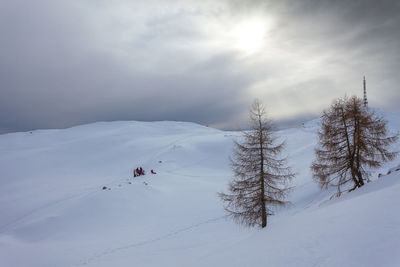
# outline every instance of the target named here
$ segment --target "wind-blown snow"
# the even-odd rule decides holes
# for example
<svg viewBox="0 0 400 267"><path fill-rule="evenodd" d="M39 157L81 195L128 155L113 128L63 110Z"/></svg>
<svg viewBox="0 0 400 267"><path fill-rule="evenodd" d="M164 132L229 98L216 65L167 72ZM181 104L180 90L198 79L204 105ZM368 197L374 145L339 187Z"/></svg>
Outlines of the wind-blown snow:
<svg viewBox="0 0 400 267"><path fill-rule="evenodd" d="M373 181L360 189L331 200L332 190L321 191L311 177L310 165L314 157L318 120L314 120L299 128L281 131L276 133L287 141L288 163L298 175L293 181L294 189L289 199L293 204L271 216L265 229L245 229L228 220L216 192L225 191L232 174L229 165L229 156L232 150L232 140L241 135L237 132L225 132L191 123L171 122L125 122L97 123L60 130L46 130L0 135L0 266L40 266L44 267L91 266L390 266L400 266L400 216L397 211L400 204L400 158L373 172ZM389 122L389 126L393 132L400 130L399 114L380 111ZM145 176L133 178L132 170L141 165L147 172ZM378 173L386 174L390 168L391 173L378 179ZM149 174L153 168L158 174ZM104 185L111 190L102 190Z"/></svg>

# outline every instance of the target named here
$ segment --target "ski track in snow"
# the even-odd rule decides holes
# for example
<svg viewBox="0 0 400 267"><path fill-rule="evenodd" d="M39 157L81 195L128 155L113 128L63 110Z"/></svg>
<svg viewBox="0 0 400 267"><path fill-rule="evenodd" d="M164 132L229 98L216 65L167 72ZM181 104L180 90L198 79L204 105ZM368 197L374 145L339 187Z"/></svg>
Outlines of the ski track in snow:
<svg viewBox="0 0 400 267"><path fill-rule="evenodd" d="M223 219L227 218L228 215L223 215L225 216L220 216L215 218L209 219L199 223L186 227L180 229L163 235L161 235L158 237L139 242L128 244L127 245L114 248L105 250L103 252L95 254L95 255L89 258L85 261L82 263L75 265L70 266L68 267L73 267L84 266L105 256L116 253L120 251L130 249L147 245L164 240L168 239L182 233L201 226L204 225L216 222Z"/></svg>
<svg viewBox="0 0 400 267"><path fill-rule="evenodd" d="M147 159L146 163L152 163L157 160L156 159L156 158L160 158L160 156L169 151L173 148L176 147L176 144L182 141L189 139L189 138L197 136L197 134L187 134L186 136L179 138L158 149L158 152L149 157L149 159Z"/></svg>
<svg viewBox="0 0 400 267"><path fill-rule="evenodd" d="M92 256L82 263L75 265L69 267L84 266L88 264L105 256L116 253L120 251L143 246L153 243L168 239L179 234L201 226L203 225L212 223L226 218L229 215L225 215L210 219L209 219L199 223L191 225L169 233L162 235L158 237L147 240L126 245L110 249L105 250ZM177 139L165 146L159 151L151 156L146 162L153 162L163 154L169 151L175 147L177 143L190 138L196 136L195 134L190 134L185 137ZM189 175L185 175L177 174L176 171L197 165L208 159L206 158L195 162L185 165L181 167L166 171L168 173L182 176L193 177L199 177L201 176ZM116 180L112 182L108 184L115 184ZM117 187L121 187L119 182Z"/></svg>
<svg viewBox="0 0 400 267"><path fill-rule="evenodd" d="M83 192L66 197L41 206L32 210L25 214L20 216L12 221L0 226L0 233L4 234L7 230L9 230L11 226L16 226L20 223L32 216L47 209L53 208L66 202L71 200L78 199L82 199L96 193L95 191L91 191L89 192Z"/></svg>
<svg viewBox="0 0 400 267"><path fill-rule="evenodd" d="M101 192L101 185L94 187L88 187L82 192L65 197L51 202L52 203L45 204L28 212L5 224L0 226L0 233L4 234L6 232L13 226L16 226L21 223L38 213L58 206L72 200L83 199L93 195ZM106 184L110 189L114 187L116 188L120 188L122 183L124 183L120 180L124 178L117 178Z"/></svg>

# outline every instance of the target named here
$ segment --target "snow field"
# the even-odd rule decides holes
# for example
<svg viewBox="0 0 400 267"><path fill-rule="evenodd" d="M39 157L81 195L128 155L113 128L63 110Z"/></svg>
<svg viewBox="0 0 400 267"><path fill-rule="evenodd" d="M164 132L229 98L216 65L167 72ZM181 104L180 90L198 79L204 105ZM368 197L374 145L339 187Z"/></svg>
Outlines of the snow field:
<svg viewBox="0 0 400 267"><path fill-rule="evenodd" d="M277 132L287 143L286 151L289 164L298 175L293 181L293 191L289 198L292 204L268 219L267 229L244 229L228 219L216 192L226 191L231 175L229 156L232 150L232 140L241 134L234 132L224 132L191 123L169 122L125 122L97 123L60 130L42 130L1 135L0 140L0 266L61 266L322 266L400 266L400 216L395 211L400 201L400 172L395 170L399 163L399 158L374 172L374 177L392 168L392 172L339 199L329 199L334 190L321 191L311 177L310 165L313 159L318 120L306 123L303 127ZM384 113L393 132L400 130L400 121L397 113ZM132 170L140 165L147 171L145 176L133 178ZM149 174L152 168L156 171L156 175ZM101 190L105 185L111 190Z"/></svg>

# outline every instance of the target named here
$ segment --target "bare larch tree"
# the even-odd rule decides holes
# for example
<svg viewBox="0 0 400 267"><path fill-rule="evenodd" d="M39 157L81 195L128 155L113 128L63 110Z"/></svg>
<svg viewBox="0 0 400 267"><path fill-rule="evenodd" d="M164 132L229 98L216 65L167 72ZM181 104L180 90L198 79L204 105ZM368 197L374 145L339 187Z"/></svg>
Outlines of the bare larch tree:
<svg viewBox="0 0 400 267"><path fill-rule="evenodd" d="M279 206L287 203L285 200L289 190L288 183L294 176L289 167L286 166L286 159L279 156L284 147L284 142L276 144L276 138L273 133L271 127L271 122L266 119L265 107L257 100L255 100L250 111L250 121L252 126L252 130L244 131L242 142L235 141L234 146L233 154L231 158L231 166L234 174L234 178L229 185L229 194L218 193L225 205L225 209L232 218L237 222L246 226L254 226L258 225L264 228L267 224L267 216L273 214L272 206Z"/></svg>
<svg viewBox="0 0 400 267"><path fill-rule="evenodd" d="M385 162L390 161L396 156L397 152L391 152L387 149L397 140L398 134L394 136L388 136L387 124L385 120L363 105L363 100L354 96L335 100L329 109L323 112L321 126L319 133L319 143L315 151L316 157L311 167L314 179L318 182L321 188L326 188L329 186L337 186L337 191L336 196L340 196L343 188L350 191L362 186L369 180L371 169L379 167Z"/></svg>

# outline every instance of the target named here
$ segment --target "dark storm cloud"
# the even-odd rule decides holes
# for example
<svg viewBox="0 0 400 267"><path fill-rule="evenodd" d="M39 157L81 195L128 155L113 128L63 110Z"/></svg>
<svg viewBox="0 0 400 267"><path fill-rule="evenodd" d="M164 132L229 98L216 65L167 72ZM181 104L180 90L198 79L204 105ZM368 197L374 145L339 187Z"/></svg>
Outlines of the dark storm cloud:
<svg viewBox="0 0 400 267"><path fill-rule="evenodd" d="M192 121L224 128L240 127L246 118L249 105L255 96L265 101L272 116L286 122L299 121L318 113L335 98L348 94L360 94L363 74L367 76L370 104L396 109L400 99L399 88L400 6L397 1L220 1L137 1L32 1L2 0L0 4L0 130L25 130L39 128L56 128L102 120L173 120ZM235 22L255 15L273 20L262 49L253 55L243 56L232 48L230 37L223 39L224 31L233 27Z"/></svg>

